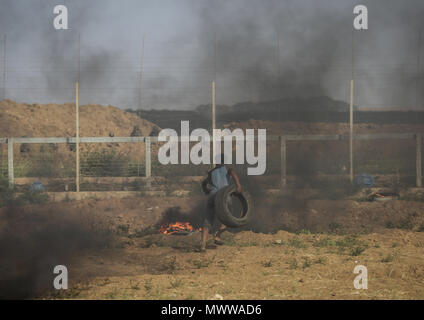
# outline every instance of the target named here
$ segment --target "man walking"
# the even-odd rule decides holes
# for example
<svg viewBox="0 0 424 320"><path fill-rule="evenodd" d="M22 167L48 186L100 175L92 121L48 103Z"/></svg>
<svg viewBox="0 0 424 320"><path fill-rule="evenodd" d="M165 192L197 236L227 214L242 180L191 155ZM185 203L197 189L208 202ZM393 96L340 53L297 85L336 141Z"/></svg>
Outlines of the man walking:
<svg viewBox="0 0 424 320"><path fill-rule="evenodd" d="M215 207L215 196L217 191L229 185L232 179L234 179L237 188L237 192L242 192L242 188L237 173L228 165L224 164L225 160L224 154L222 154L217 156L217 160L220 160L220 164L217 164L216 167L209 172L210 176L211 191L208 195L206 209L206 214L202 231L202 236L201 251L205 251L207 239L209 232L214 236L214 243L218 245L222 245L222 241L219 236L225 229L225 226L220 222L216 216Z"/></svg>

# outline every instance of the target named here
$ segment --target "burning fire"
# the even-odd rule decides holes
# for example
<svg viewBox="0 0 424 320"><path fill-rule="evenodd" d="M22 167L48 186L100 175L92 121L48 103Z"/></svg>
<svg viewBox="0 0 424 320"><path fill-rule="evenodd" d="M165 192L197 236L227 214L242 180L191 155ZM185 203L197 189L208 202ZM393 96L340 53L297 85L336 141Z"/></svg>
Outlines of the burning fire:
<svg viewBox="0 0 424 320"><path fill-rule="evenodd" d="M193 232L194 228L190 224L189 222L174 222L176 223L171 223L167 225L161 226L159 230L159 233L164 234L186 233L188 233Z"/></svg>

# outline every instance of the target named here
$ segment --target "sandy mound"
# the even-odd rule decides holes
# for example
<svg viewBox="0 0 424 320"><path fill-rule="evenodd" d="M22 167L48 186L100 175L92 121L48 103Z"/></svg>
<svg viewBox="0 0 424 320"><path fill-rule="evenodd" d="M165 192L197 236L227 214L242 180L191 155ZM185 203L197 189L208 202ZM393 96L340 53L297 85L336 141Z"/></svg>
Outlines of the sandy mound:
<svg viewBox="0 0 424 320"><path fill-rule="evenodd" d="M41 105L37 104L22 104L9 100L4 100L0 102L0 137L70 137L75 136L75 105L70 103L58 105L54 104ZM119 137L130 136L133 131L135 126L138 126L144 136L149 135L152 129L155 125L148 121L141 118L134 114L126 112L116 107L111 106L89 105L80 106L80 136L85 137L112 136Z"/></svg>
<svg viewBox="0 0 424 320"><path fill-rule="evenodd" d="M0 104L0 137L75 137L76 133L75 124L76 113L75 104L68 103L59 105L55 104L40 105L36 104L23 104L8 100L2 100ZM89 105L80 106L80 137L115 137L148 136L152 133L157 133L160 128L154 124L141 118L135 114L130 113L113 106ZM107 143L87 144L83 143L81 147L82 154L95 153L115 154L113 162L125 157L133 159L144 159L144 144L136 145L132 143ZM62 144L56 146L36 145L23 145L15 149L21 152L16 154L18 161L20 157L31 159L36 162L43 163L42 155L48 150L52 153L57 161L65 161L74 158L75 148ZM99 165L103 165L104 161L100 160Z"/></svg>

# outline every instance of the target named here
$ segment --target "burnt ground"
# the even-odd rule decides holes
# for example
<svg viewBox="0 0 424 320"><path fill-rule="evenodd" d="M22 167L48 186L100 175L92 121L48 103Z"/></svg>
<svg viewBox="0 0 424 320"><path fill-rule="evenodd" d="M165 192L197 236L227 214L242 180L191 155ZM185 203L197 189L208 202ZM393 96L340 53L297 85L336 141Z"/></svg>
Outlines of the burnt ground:
<svg viewBox="0 0 424 320"><path fill-rule="evenodd" d="M394 200L387 202L374 202L343 200L297 200L270 196L256 201L256 218L250 227L243 230L230 230L224 233L225 245L199 253L200 231L185 236L157 234L158 225L174 221L189 221L196 227L200 226L204 197L186 198L154 197L123 199L74 201L0 209L1 266L0 271L0 293L2 298L21 297L27 298L128 299L209 299L218 294L228 299L424 299L424 218L421 201ZM53 267L58 264L66 264L69 272L69 289L59 292L50 289L54 278ZM354 267L358 264L366 265L369 275L368 291L353 289Z"/></svg>

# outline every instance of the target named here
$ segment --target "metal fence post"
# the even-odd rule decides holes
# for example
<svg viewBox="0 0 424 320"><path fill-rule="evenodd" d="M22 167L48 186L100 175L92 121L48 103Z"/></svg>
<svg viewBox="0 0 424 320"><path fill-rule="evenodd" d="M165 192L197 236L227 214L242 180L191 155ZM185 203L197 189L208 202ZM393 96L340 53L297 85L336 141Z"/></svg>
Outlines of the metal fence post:
<svg viewBox="0 0 424 320"><path fill-rule="evenodd" d="M9 138L7 141L8 145L8 174L9 186L12 187L13 187L14 183L14 174L13 155L13 138Z"/></svg>
<svg viewBox="0 0 424 320"><path fill-rule="evenodd" d="M422 187L422 134L418 133L416 135L416 186L418 187Z"/></svg>
<svg viewBox="0 0 424 320"><path fill-rule="evenodd" d="M149 190L151 187L151 144L150 137L146 137L145 140L145 156L146 164L145 169L146 181L146 185Z"/></svg>
<svg viewBox="0 0 424 320"><path fill-rule="evenodd" d="M281 161L281 165L280 188L284 188L286 187L287 179L287 174L286 155L286 140L284 136L280 136L280 143Z"/></svg>

